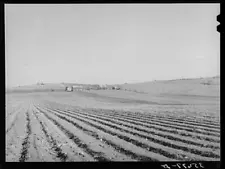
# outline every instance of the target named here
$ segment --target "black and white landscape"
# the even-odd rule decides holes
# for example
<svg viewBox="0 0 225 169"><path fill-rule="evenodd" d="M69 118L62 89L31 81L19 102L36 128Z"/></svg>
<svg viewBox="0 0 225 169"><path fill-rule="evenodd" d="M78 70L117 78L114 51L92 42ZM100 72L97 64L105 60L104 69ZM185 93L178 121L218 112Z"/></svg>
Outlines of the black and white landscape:
<svg viewBox="0 0 225 169"><path fill-rule="evenodd" d="M216 17L219 13L219 4L54 4L17 5L7 4L5 8L6 70L6 129L6 162L34 162L109 161L220 161L220 49L219 34L216 30Z"/></svg>

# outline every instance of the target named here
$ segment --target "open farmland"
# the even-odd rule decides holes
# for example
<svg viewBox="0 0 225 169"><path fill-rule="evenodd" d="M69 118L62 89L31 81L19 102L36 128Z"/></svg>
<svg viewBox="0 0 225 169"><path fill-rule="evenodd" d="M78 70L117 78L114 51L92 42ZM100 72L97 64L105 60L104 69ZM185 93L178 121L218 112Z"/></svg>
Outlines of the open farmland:
<svg viewBox="0 0 225 169"><path fill-rule="evenodd" d="M220 3L204 4L148 4L144 3L140 4L131 3L97 4L86 3L72 4L15 4L5 3L4 7L5 49L5 118L5 156L6 162L67 162L93 162L97 165L99 161L128 162L150 162L150 167L160 164L160 168L169 169L180 168L220 168L222 140L220 136L222 131L220 109Z"/></svg>
<svg viewBox="0 0 225 169"><path fill-rule="evenodd" d="M160 102L161 98L147 96L142 94L138 95L124 94L124 91L115 91L114 95L108 91L74 92L68 92L58 91L54 92L10 93L6 95L7 100L6 111L6 161L18 161L22 162L27 161L84 161L220 161L220 126L219 103L212 96L210 101L208 97L194 98L202 101L197 104L185 104L186 101L183 95L183 103L180 95L178 99L174 98L170 102L166 103L169 97Z"/></svg>

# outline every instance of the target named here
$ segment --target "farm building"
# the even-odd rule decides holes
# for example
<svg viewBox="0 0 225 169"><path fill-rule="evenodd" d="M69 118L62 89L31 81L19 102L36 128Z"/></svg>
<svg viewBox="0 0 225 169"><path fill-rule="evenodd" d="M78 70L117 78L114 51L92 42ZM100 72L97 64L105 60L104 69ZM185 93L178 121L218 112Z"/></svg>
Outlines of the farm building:
<svg viewBox="0 0 225 169"><path fill-rule="evenodd" d="M100 85L100 87L102 90L106 90L107 89L107 85Z"/></svg>
<svg viewBox="0 0 225 169"><path fill-rule="evenodd" d="M94 90L98 90L101 89L100 85L90 85L89 88Z"/></svg>
<svg viewBox="0 0 225 169"><path fill-rule="evenodd" d="M83 90L85 88L83 86L79 85L74 85L72 86L74 90Z"/></svg>
<svg viewBox="0 0 225 169"><path fill-rule="evenodd" d="M112 90L120 90L121 88L117 86L112 86Z"/></svg>
<svg viewBox="0 0 225 169"><path fill-rule="evenodd" d="M42 82L38 82L37 85L44 85L44 83Z"/></svg>
<svg viewBox="0 0 225 169"><path fill-rule="evenodd" d="M73 87L69 86L68 85L65 89L65 91L71 92L72 90L73 92Z"/></svg>

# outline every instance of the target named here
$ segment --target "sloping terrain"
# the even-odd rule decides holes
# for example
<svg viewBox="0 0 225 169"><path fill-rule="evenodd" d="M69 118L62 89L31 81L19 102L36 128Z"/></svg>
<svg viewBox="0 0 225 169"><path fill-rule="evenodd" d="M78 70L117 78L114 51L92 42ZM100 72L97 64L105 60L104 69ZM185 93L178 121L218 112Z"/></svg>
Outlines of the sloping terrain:
<svg viewBox="0 0 225 169"><path fill-rule="evenodd" d="M99 98L101 96L112 100L119 97L122 102L122 99L133 100L133 104L136 102L146 104L174 104L172 105L181 104L179 105L186 104L196 104L200 105L202 104L209 105L220 104L220 77L211 77L213 78L192 79L180 80L176 80L158 81L141 83L131 84L124 84L119 86L123 89L121 90L93 90L87 94L85 94L86 96Z"/></svg>
<svg viewBox="0 0 225 169"><path fill-rule="evenodd" d="M61 97L53 95L52 97L46 97L55 92L44 95L40 93L20 94L10 94L7 96L8 104L6 127L6 161L20 161L20 162L33 161L135 161L220 161L220 120L218 110L205 111L200 107L195 107L188 105L155 105L143 111L96 108L76 106L72 102L68 103L73 97L75 93L70 98L68 93L64 94L61 91Z"/></svg>
<svg viewBox="0 0 225 169"><path fill-rule="evenodd" d="M61 84L52 84L23 86L15 92L6 93L6 126L5 130L6 138L6 161L17 161L21 162L32 161L56 161L60 162L79 161L220 161L220 116L219 77L214 78L185 80L165 81L153 82L138 84L130 84L122 85L123 90L98 90L66 92ZM140 89L145 90L142 93L136 92ZM49 90L55 88L54 92Z"/></svg>
<svg viewBox="0 0 225 169"><path fill-rule="evenodd" d="M163 94L184 95L205 96L219 96L220 94L220 77L212 77L208 78L189 79L177 80L173 80L157 81L140 83L132 84L125 84L121 85L122 89L141 91L153 94Z"/></svg>

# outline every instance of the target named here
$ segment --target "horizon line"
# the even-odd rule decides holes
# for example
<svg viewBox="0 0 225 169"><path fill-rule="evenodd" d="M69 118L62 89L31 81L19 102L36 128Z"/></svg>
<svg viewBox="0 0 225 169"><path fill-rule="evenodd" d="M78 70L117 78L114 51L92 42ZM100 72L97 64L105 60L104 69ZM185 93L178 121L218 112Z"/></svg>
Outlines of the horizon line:
<svg viewBox="0 0 225 169"><path fill-rule="evenodd" d="M147 82L162 81L180 80L191 80L196 79L207 78L220 77L220 75L215 75L213 76L208 76L192 77L183 77L171 79L164 80L160 79L153 80L149 81L133 82L116 83L110 84L105 84L108 85L114 85L129 84L145 83ZM6 85L6 89L8 88L12 88L21 86L25 86L36 85L37 83L50 84L69 84L67 83L82 84L93 85L102 84L100 83L87 83L71 82L46 82L40 81L42 82L38 82L31 84L22 85L18 85L12 86L10 87Z"/></svg>

